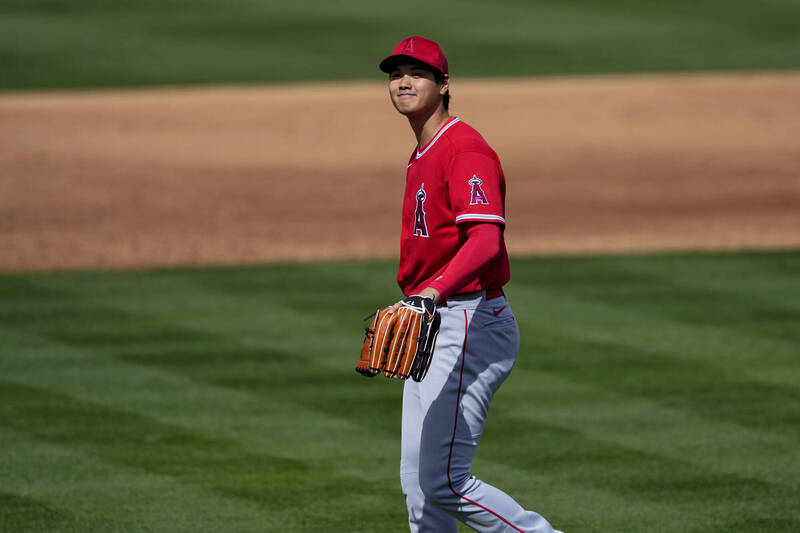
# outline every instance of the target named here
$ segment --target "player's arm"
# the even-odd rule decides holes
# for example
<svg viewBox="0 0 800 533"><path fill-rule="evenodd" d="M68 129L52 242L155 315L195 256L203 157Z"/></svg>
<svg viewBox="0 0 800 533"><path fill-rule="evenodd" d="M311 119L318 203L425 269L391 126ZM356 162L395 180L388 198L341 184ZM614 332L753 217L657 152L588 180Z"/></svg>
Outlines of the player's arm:
<svg viewBox="0 0 800 533"><path fill-rule="evenodd" d="M433 299L438 303L439 299L445 299L454 294L473 281L484 268L502 252L502 229L500 225L489 222L468 222L461 225L467 239L448 265L442 275L423 290L421 295L428 291L437 296Z"/></svg>
<svg viewBox="0 0 800 533"><path fill-rule="evenodd" d="M502 226L489 222L469 222L460 224L460 231L464 232L466 240L454 257L448 264L443 274L428 286L418 293L420 296L432 298L436 304L457 292L477 277L482 270L502 252ZM393 308L400 307L398 302Z"/></svg>

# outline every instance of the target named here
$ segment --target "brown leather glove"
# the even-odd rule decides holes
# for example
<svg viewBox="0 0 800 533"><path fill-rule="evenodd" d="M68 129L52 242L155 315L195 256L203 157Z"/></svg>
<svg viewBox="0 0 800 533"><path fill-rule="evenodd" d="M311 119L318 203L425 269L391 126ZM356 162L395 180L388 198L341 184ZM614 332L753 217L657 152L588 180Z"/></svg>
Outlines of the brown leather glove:
<svg viewBox="0 0 800 533"><path fill-rule="evenodd" d="M371 325L367 328L360 359L355 370L371 378L380 373L389 378L406 380L409 376L416 381L421 381L427 373L432 358L441 318L432 299L419 296L412 296L403 300L399 308L393 313L389 314L389 308L379 310L374 314Z"/></svg>

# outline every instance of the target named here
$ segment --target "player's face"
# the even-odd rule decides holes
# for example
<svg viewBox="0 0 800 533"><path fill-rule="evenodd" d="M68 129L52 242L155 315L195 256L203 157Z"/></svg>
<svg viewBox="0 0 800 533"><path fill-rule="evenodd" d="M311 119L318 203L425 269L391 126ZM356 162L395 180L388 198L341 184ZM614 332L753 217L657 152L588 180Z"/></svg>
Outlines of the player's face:
<svg viewBox="0 0 800 533"><path fill-rule="evenodd" d="M399 112L410 117L429 114L439 105L448 87L447 77L442 83L437 82L434 73L429 69L414 63L400 63L392 69L389 75L389 90L392 103Z"/></svg>

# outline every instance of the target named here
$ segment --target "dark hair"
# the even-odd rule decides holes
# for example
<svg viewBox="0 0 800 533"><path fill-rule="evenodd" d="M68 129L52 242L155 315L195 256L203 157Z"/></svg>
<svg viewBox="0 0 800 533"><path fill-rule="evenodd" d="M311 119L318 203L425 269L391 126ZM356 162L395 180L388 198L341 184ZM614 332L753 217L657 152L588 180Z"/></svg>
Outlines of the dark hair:
<svg viewBox="0 0 800 533"><path fill-rule="evenodd" d="M441 72L436 69L430 69L434 73L435 79L437 83L441 83L445 80L444 76ZM448 89L443 96L443 104L446 111L449 111L450 94Z"/></svg>

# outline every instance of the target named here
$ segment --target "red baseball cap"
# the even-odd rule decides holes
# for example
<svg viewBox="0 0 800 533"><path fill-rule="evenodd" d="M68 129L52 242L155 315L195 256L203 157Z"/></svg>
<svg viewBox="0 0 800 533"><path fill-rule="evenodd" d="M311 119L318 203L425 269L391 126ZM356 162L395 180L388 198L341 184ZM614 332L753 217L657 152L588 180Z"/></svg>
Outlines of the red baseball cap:
<svg viewBox="0 0 800 533"><path fill-rule="evenodd" d="M392 54L383 59L379 64L379 68L383 71L389 73L394 65L403 58L410 58L429 66L437 70L443 74L448 74L448 61L437 42L418 36L413 36L405 39L396 46Z"/></svg>

